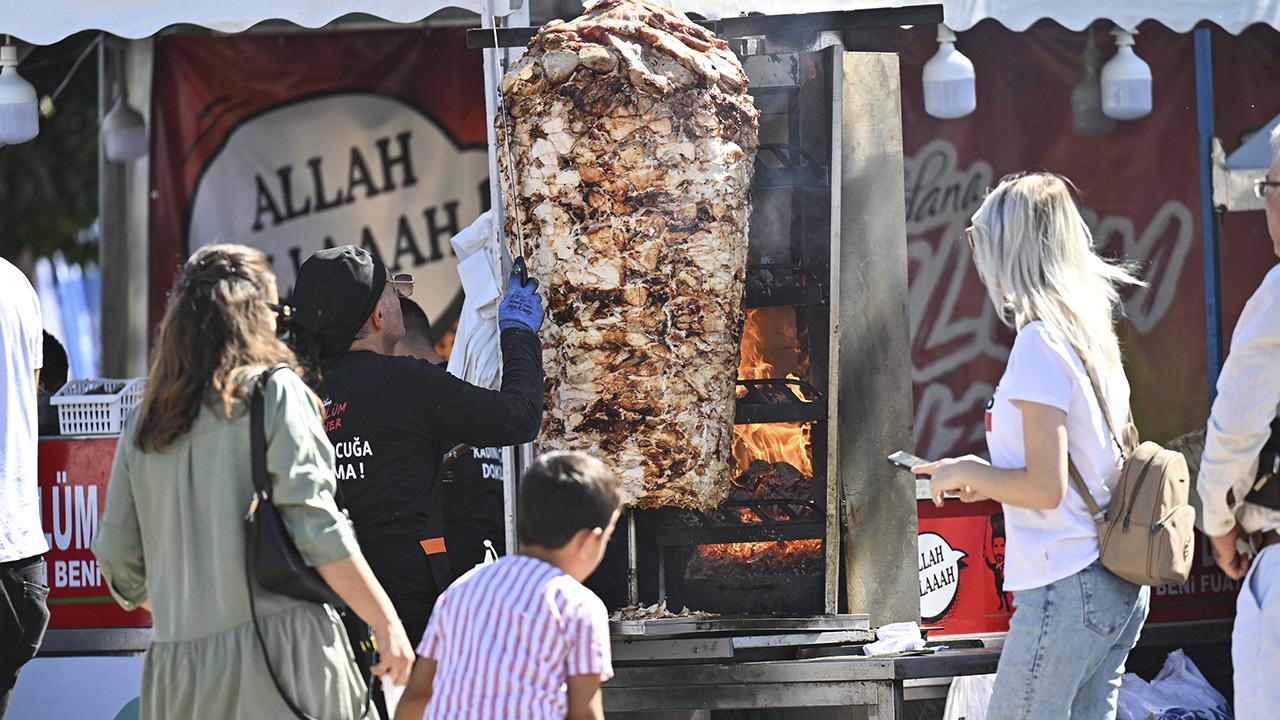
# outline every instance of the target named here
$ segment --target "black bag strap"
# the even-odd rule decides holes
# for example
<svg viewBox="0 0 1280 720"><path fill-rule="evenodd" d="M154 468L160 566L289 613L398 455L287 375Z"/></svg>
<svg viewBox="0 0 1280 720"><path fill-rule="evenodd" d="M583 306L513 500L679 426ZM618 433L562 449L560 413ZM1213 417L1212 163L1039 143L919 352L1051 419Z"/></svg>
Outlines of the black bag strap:
<svg viewBox="0 0 1280 720"><path fill-rule="evenodd" d="M270 378L275 372L290 367L284 363L280 363L262 373L255 382L251 397L250 408L250 429L252 478L255 490L259 495L260 500L270 498L269 488L270 482L267 467L265 420L265 389Z"/></svg>
<svg viewBox="0 0 1280 720"><path fill-rule="evenodd" d="M263 372L254 385L250 402L250 435L252 476L256 497L255 504L272 502L269 490L270 483L267 465L265 422L265 388L270 378L276 371L290 367L283 362ZM251 617L255 634L270 678L283 702L298 720L318 720L297 706L287 694L271 662L256 610L254 583L252 576L253 563L250 542L246 539L245 567ZM368 708L370 700L371 678L366 688L366 697L362 707Z"/></svg>

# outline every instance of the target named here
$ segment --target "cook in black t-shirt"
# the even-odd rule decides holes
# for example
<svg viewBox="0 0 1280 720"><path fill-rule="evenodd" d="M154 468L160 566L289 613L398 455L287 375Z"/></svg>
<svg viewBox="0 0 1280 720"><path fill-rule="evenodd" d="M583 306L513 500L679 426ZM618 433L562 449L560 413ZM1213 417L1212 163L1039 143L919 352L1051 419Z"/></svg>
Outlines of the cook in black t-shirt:
<svg viewBox="0 0 1280 720"><path fill-rule="evenodd" d="M490 541L499 556L506 554L502 449L497 447L479 448L463 446L451 459L446 456L441 474L445 540L450 568L455 579L464 574L485 558L485 540ZM422 359L441 367L445 366L445 359L437 352L430 321L424 312L412 299L401 297L400 302L405 333L397 345L396 354Z"/></svg>
<svg viewBox="0 0 1280 720"><path fill-rule="evenodd" d="M295 288L291 341L300 356L317 364L321 372L318 388L325 403L325 429L335 449L340 494L372 570L393 601L412 643L419 641L437 595L452 579L445 553L438 470L442 454L458 442L479 446L508 446L530 441L537 435L542 411L541 347L535 332L543 317L535 283L512 282L499 310L503 364L501 390L493 391L468 384L423 359L392 356L404 331L398 296L412 292L412 280L402 276L388 277L380 261L359 248L347 246L319 252L301 266Z"/></svg>

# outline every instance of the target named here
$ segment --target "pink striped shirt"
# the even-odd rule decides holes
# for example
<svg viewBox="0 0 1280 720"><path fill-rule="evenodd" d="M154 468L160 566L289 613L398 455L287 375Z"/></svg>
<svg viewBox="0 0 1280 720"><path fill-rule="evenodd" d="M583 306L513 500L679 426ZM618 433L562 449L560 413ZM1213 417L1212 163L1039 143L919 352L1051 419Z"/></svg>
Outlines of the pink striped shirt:
<svg viewBox="0 0 1280 720"><path fill-rule="evenodd" d="M579 675L598 675L603 683L612 676L607 610L599 597L560 569L534 557L515 555L471 571L454 583L438 600L417 654L438 661L432 697L424 715L425 720L564 720L568 709L567 678Z"/></svg>

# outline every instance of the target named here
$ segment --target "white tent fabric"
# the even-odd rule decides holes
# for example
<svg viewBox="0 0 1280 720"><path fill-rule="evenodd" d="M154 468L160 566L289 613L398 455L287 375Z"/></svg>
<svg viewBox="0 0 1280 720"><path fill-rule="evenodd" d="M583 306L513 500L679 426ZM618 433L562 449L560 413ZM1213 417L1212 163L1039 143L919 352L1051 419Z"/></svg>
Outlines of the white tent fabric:
<svg viewBox="0 0 1280 720"><path fill-rule="evenodd" d="M994 19L1013 31L1023 31L1040 19L1049 18L1073 31L1082 31L1097 19L1107 19L1124 28L1132 29L1145 20L1154 20L1177 32L1189 32L1201 21L1213 22L1232 34L1238 34L1252 24L1260 23L1280 28L1280 0L1072 0L1068 3L1061 0L944 0L945 23L955 31L968 30L983 19Z"/></svg>
<svg viewBox="0 0 1280 720"><path fill-rule="evenodd" d="M285 20L307 28L319 28L340 17L357 12L394 22L417 22L444 8L456 8L487 15L486 0L96 0L42 0L36 9L0 13L0 34L8 34L32 44L48 45L76 32L93 29L132 39L147 37L171 25L191 24L222 32L240 32L266 20ZM934 4L942 0L794 0L784 3L773 0L665 0L669 5L710 18L731 17L750 13L779 14L910 6ZM493 0L493 13L501 18L521 4L512 0ZM5 5L14 5L18 0L4 0Z"/></svg>
<svg viewBox="0 0 1280 720"><path fill-rule="evenodd" d="M314 0L155 0L41 0L36 11L0 12L0 34L9 34L29 43L47 45L78 31L95 29L132 39L146 37L174 24L193 24L223 32L238 32L270 19L286 20L307 28L319 28L344 15L360 13L395 22L416 22L444 8L458 8L484 14L487 0L341 0L324 3ZM1082 30L1097 18L1107 18L1124 27L1135 27L1144 20L1153 19L1177 31L1186 32L1203 19L1213 22L1234 34L1257 22L1280 28L1280 0L1072 0L944 0L945 22L955 30L965 30L989 17L1018 32L1042 18L1050 18L1072 30ZM750 13L783 14L926 5L938 0L667 0L669 5L710 18L732 17ZM494 0L494 13L501 17L511 13L513 0Z"/></svg>
<svg viewBox="0 0 1280 720"><path fill-rule="evenodd" d="M170 25L192 24L222 32L240 32L266 20L285 20L307 28L319 28L344 15L362 13L394 22L417 22L444 8L457 8L487 15L486 0L96 0L43 0L24 10L16 10L17 0L4 0L8 9L0 12L0 34L8 34L32 44L47 45L82 30L102 30L121 37L136 39L150 36ZM493 0L493 11L498 17L511 13L510 0Z"/></svg>
<svg viewBox="0 0 1280 720"><path fill-rule="evenodd" d="M451 244L459 260L458 269L465 297L453 346L447 367L448 373L481 387L497 389L500 383L501 354L497 312L501 296L500 257L499 240L494 230L491 211L487 211L451 239Z"/></svg>

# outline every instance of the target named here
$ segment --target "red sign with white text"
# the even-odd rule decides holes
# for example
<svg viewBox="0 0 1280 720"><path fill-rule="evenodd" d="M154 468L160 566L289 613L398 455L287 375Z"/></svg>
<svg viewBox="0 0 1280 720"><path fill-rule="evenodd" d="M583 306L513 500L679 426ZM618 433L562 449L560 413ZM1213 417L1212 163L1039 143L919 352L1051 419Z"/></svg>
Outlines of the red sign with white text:
<svg viewBox="0 0 1280 720"><path fill-rule="evenodd" d="M43 525L50 550L44 557L49 588L50 628L150 627L152 617L146 611L125 612L110 595L91 549L104 503L117 440L116 436L97 438L41 439L39 443L38 480Z"/></svg>

